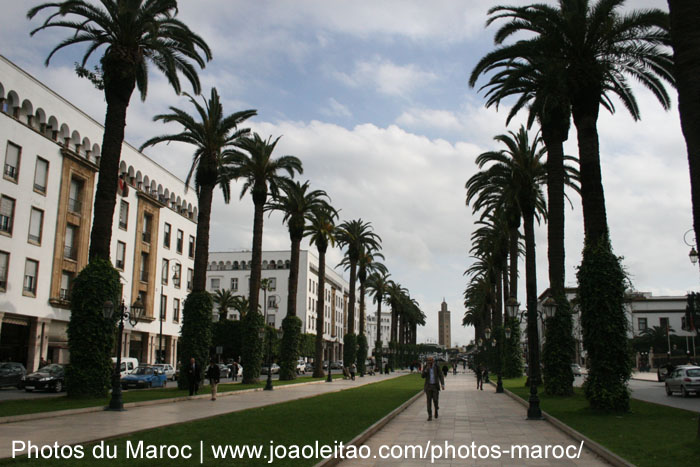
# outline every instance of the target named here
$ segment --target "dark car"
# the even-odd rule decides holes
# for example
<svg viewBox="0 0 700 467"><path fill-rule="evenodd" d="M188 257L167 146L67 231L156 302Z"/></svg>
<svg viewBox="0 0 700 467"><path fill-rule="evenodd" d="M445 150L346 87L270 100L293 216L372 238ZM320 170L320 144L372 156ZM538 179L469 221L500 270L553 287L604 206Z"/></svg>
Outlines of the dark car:
<svg viewBox="0 0 700 467"><path fill-rule="evenodd" d="M21 363L15 362L5 362L0 364L0 387L16 386L19 387L22 378L26 373L26 369Z"/></svg>
<svg viewBox="0 0 700 467"><path fill-rule="evenodd" d="M60 392L65 389L65 366L58 364L49 364L39 369L35 372L25 375L20 382L20 386L28 392L35 390L45 390L49 391Z"/></svg>

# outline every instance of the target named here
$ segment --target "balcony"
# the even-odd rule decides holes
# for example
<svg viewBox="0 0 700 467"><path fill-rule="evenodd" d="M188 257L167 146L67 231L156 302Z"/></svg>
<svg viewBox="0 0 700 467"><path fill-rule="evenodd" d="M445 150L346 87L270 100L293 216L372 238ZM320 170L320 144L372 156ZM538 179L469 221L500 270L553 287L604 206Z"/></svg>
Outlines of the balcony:
<svg viewBox="0 0 700 467"><path fill-rule="evenodd" d="M68 203L68 208L70 212L76 213L80 213L82 208L82 203L79 199L69 198Z"/></svg>
<svg viewBox="0 0 700 467"><path fill-rule="evenodd" d="M64 257L67 259L76 260L77 258L77 248L67 245L64 248Z"/></svg>
<svg viewBox="0 0 700 467"><path fill-rule="evenodd" d="M127 230L127 222L125 220L119 219L119 228L124 229L122 230Z"/></svg>
<svg viewBox="0 0 700 467"><path fill-rule="evenodd" d="M145 232L142 232L142 238L143 242L148 243L150 244L151 240L151 232L149 231Z"/></svg>
<svg viewBox="0 0 700 467"><path fill-rule="evenodd" d="M115 268L123 270L124 268L124 261L122 260L116 260Z"/></svg>
<svg viewBox="0 0 700 467"><path fill-rule="evenodd" d="M46 187L47 186L36 183L33 184L35 190L41 193L46 193Z"/></svg>
<svg viewBox="0 0 700 467"><path fill-rule="evenodd" d="M39 244L41 239L40 236L29 234L28 236L28 240L34 243Z"/></svg>
<svg viewBox="0 0 700 467"><path fill-rule="evenodd" d="M147 283L148 281L148 270L146 269L142 269L140 272L140 281L143 282Z"/></svg>
<svg viewBox="0 0 700 467"><path fill-rule="evenodd" d="M70 293L69 289L67 289L61 288L59 292L59 299L67 301L70 300Z"/></svg>
<svg viewBox="0 0 700 467"><path fill-rule="evenodd" d="M16 181L17 179L17 167L13 166L9 164L5 164L4 167L4 175L11 179Z"/></svg>

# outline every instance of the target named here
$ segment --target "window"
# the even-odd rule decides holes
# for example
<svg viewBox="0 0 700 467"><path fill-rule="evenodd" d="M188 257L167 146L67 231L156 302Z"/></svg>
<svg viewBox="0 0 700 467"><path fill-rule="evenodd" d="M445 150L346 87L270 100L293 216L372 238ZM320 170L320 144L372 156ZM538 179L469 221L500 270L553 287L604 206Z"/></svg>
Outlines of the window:
<svg viewBox="0 0 700 467"><path fill-rule="evenodd" d="M661 317L660 320L660 326L663 330L667 330L669 327L669 318L667 317Z"/></svg>
<svg viewBox="0 0 700 467"><path fill-rule="evenodd" d="M46 193L48 174L49 163L45 160L40 157L37 157L35 169L34 184L34 190L45 195Z"/></svg>
<svg viewBox="0 0 700 467"><path fill-rule="evenodd" d="M647 318L638 318L638 331L641 332L642 332L647 329Z"/></svg>
<svg viewBox="0 0 700 467"><path fill-rule="evenodd" d="M7 282L9 262L10 254L4 251L0 251L0 291L6 291L7 287Z"/></svg>
<svg viewBox="0 0 700 467"><path fill-rule="evenodd" d="M278 308L277 301L277 296L268 296L268 303L267 305L268 309L276 309Z"/></svg>
<svg viewBox="0 0 700 467"><path fill-rule="evenodd" d="M127 230L128 224L128 217L129 205L127 201L121 200L120 206L119 219L119 228L124 229L122 230Z"/></svg>
<svg viewBox="0 0 700 467"><path fill-rule="evenodd" d="M140 272L140 281L144 282L148 282L148 270L149 254L142 251L141 255Z"/></svg>
<svg viewBox="0 0 700 467"><path fill-rule="evenodd" d="M125 243L119 241L117 242L116 263L116 268L122 270L124 269L125 255L125 251L126 247Z"/></svg>
<svg viewBox="0 0 700 467"><path fill-rule="evenodd" d="M39 262L31 259L27 259L25 265L24 279L23 286L23 290L25 294L36 295L37 285L37 279Z"/></svg>
<svg viewBox="0 0 700 467"><path fill-rule="evenodd" d="M182 230L178 230L177 233L176 245L176 249L177 253L182 254L183 250L183 240L184 234Z"/></svg>
<svg viewBox="0 0 700 467"><path fill-rule="evenodd" d="M194 258L195 250L195 237L193 236L189 236L188 254L190 258Z"/></svg>
<svg viewBox="0 0 700 467"><path fill-rule="evenodd" d="M0 231L5 232L11 235L12 234L14 213L15 204L15 200L6 196L2 196L0 200Z"/></svg>
<svg viewBox="0 0 700 467"><path fill-rule="evenodd" d="M165 223L164 226L164 236L163 245L164 247L169 249L170 248L171 236L171 226L169 223Z"/></svg>
<svg viewBox="0 0 700 467"><path fill-rule="evenodd" d="M268 291L275 291L276 289L276 278L269 278L268 281Z"/></svg>
<svg viewBox="0 0 700 467"><path fill-rule="evenodd" d="M69 199L68 208L70 212L76 213L80 214L82 207L82 191L83 185L82 181L72 178L70 183L69 194Z"/></svg>
<svg viewBox="0 0 700 467"><path fill-rule="evenodd" d="M187 274L187 290L190 291L192 290L193 286L193 269L189 268L188 267Z"/></svg>
<svg viewBox="0 0 700 467"><path fill-rule="evenodd" d="M268 315L267 318L267 324L270 326L275 327L275 315Z"/></svg>
<svg viewBox="0 0 700 467"><path fill-rule="evenodd" d="M19 167L21 152L21 147L14 144L8 141L4 168L4 177L12 181L17 182L19 173Z"/></svg>
<svg viewBox="0 0 700 467"><path fill-rule="evenodd" d="M162 277L162 284L164 285L168 285L169 260L167 259L163 259L162 262L162 269L161 273Z"/></svg>
<svg viewBox="0 0 700 467"><path fill-rule="evenodd" d="M238 291L238 278L231 278L231 283L230 287L233 292Z"/></svg>
<svg viewBox="0 0 700 467"><path fill-rule="evenodd" d="M70 294L72 286L73 280L73 274L67 271L63 271L61 278L61 282L59 294L59 298L62 300L70 300Z"/></svg>
<svg viewBox="0 0 700 467"><path fill-rule="evenodd" d="M66 228L66 232L64 248L64 257L68 259L77 260L77 250L76 246L77 240L77 227L73 225L68 224Z"/></svg>
<svg viewBox="0 0 700 467"><path fill-rule="evenodd" d="M173 283L176 288L180 288L181 284L181 264L177 263L174 266L174 268Z"/></svg>
<svg viewBox="0 0 700 467"><path fill-rule="evenodd" d="M152 220L153 218L151 214L144 214L142 233L142 240L146 243L151 243Z"/></svg>
<svg viewBox="0 0 700 467"><path fill-rule="evenodd" d="M175 322L179 322L180 314L180 300L176 298L174 299L173 300L173 321Z"/></svg>
<svg viewBox="0 0 700 467"><path fill-rule="evenodd" d="M30 222L29 226L28 241L36 244L40 245L41 243L43 224L43 211L33 207L32 206L30 216Z"/></svg>
<svg viewBox="0 0 700 467"><path fill-rule="evenodd" d="M167 314L167 296L163 295L161 295L160 308L160 320L162 321L166 320Z"/></svg>
<svg viewBox="0 0 700 467"><path fill-rule="evenodd" d="M215 290L219 290L220 288L220 279L218 278L211 278L210 285L211 283L211 289Z"/></svg>

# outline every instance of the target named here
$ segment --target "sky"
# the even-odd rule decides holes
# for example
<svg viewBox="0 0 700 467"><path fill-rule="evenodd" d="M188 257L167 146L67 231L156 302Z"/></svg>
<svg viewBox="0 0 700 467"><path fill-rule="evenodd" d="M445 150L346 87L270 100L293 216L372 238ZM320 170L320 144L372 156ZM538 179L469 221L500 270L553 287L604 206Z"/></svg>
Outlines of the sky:
<svg viewBox="0 0 700 467"><path fill-rule="evenodd" d="M382 253L392 278L410 291L426 315L427 325L418 330L418 342L437 342L438 311L444 298L452 314L452 345L463 345L473 338L473 329L462 327L463 295L468 280L463 274L471 263L469 239L476 219L465 204L465 183L477 170L474 160L480 153L500 149L492 137L520 128L524 114L505 126L508 103L497 110L484 108L484 94L468 86L468 76L479 59L493 48L494 26L486 28L487 9L502 2L482 0L400 0L306 1L180 0L178 18L207 41L214 57L200 74L204 96L217 87L226 113L255 108L259 114L245 125L265 138L281 136L275 155L295 155L302 160L304 172L298 179L327 192L343 220L360 219L370 222L382 241ZM675 89L673 108L665 112L650 94L635 84L643 120L635 123L618 101L616 115L600 112L599 129L602 171L613 249L622 259L634 289L660 295L679 295L698 288L698 270L690 264L684 234L692 225L687 156L679 122ZM100 122L104 122L105 97L86 80L77 78L72 67L84 54L84 46L72 46L58 51L47 68L43 64L51 48L71 32L55 29L28 35L46 16L29 21L25 12L39 1L5 2L0 20L0 53ZM137 147L152 136L180 131L151 119L173 105L189 112L194 111L184 96L177 96L162 76L152 69L145 103L135 92L127 112L126 141ZM226 205L218 192L212 209L211 251L251 249L253 204L250 195ZM573 193L566 214L566 285L574 286L583 240L580 199ZM144 153L184 180L191 163L193 150L185 145L169 144L147 149ZM289 237L280 215L265 218L263 249L289 250ZM536 232L539 293L547 287L546 225L539 225ZM626 8L668 7L659 0L628 0ZM571 155L578 154L574 126L564 150ZM343 254L338 248L329 252L328 265L338 264ZM519 0L509 0L508 5L532 3ZM232 185L236 194L242 185Z"/></svg>

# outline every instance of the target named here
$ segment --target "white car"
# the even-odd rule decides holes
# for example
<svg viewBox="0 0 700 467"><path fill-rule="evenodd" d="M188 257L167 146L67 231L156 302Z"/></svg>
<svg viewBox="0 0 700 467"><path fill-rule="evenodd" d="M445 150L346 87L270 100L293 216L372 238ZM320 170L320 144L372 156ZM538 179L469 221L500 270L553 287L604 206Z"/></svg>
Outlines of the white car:
<svg viewBox="0 0 700 467"><path fill-rule="evenodd" d="M298 362L296 369L297 374L305 374L306 370L306 363L304 362Z"/></svg>
<svg viewBox="0 0 700 467"><path fill-rule="evenodd" d="M665 382L666 395L671 396L673 392L680 392L683 397L688 397L692 391L697 395L700 395L700 366L687 365L683 365L675 368L666 379Z"/></svg>
<svg viewBox="0 0 700 467"><path fill-rule="evenodd" d="M165 374L167 380L175 381L175 369L172 365L168 364L155 364L151 366L161 369Z"/></svg>

